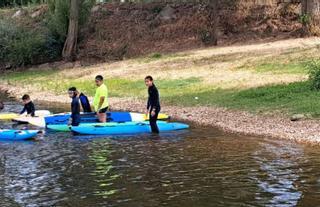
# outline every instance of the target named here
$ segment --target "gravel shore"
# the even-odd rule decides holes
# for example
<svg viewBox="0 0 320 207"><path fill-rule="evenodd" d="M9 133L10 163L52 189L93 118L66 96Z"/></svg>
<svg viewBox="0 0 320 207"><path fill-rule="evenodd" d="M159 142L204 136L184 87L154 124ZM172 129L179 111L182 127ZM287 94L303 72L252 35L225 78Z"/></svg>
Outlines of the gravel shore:
<svg viewBox="0 0 320 207"><path fill-rule="evenodd" d="M190 122L194 124L194 126L211 127L216 127L226 132L247 135L289 139L293 141L318 145L320 142L320 136L319 132L320 126L320 121L311 119L292 122L289 118L276 116L257 115L242 111L229 110L224 108L208 107L191 107L169 106L166 105L162 107L162 112L170 115L173 119ZM23 93L29 93L34 101L45 101L50 102L69 103L70 101L67 95L54 95L47 92L31 92L29 88L24 88L9 86L5 84L0 84L0 90L8 92L13 97L20 98ZM141 112L145 112L145 101L131 98L110 98L110 104L111 110L117 110Z"/></svg>

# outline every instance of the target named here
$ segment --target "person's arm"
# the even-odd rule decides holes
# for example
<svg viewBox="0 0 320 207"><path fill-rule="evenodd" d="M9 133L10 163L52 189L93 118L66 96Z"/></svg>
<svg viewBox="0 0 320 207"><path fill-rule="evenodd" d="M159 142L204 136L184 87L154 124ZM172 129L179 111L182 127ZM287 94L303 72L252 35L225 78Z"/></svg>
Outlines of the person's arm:
<svg viewBox="0 0 320 207"><path fill-rule="evenodd" d="M104 102L105 98L103 95L102 97L100 97L99 105L98 106L98 110L100 110Z"/></svg>
<svg viewBox="0 0 320 207"><path fill-rule="evenodd" d="M71 111L72 115L77 114L78 113L79 103L78 99L76 98L75 97L73 101L72 99L72 104Z"/></svg>
<svg viewBox="0 0 320 207"><path fill-rule="evenodd" d="M22 115L24 112L25 114L26 109L26 105L25 104L22 110L19 114Z"/></svg>
<svg viewBox="0 0 320 207"><path fill-rule="evenodd" d="M151 102L151 92L149 88L148 89L148 95L147 104L146 115L148 116L150 112Z"/></svg>
<svg viewBox="0 0 320 207"><path fill-rule="evenodd" d="M153 92L153 102L152 111L156 111L157 107L158 107L159 99L159 93L157 89L155 88Z"/></svg>
<svg viewBox="0 0 320 207"><path fill-rule="evenodd" d="M147 104L147 110L149 110L151 105L150 101L150 97L148 97Z"/></svg>
<svg viewBox="0 0 320 207"><path fill-rule="evenodd" d="M31 112L30 114L33 118L35 115L35 107L33 103L34 102L30 102L30 110Z"/></svg>
<svg viewBox="0 0 320 207"><path fill-rule="evenodd" d="M151 116L154 116L156 112L157 106L157 104L159 100L159 95L158 90L154 87L152 91L151 100L151 105L150 109L151 113Z"/></svg>

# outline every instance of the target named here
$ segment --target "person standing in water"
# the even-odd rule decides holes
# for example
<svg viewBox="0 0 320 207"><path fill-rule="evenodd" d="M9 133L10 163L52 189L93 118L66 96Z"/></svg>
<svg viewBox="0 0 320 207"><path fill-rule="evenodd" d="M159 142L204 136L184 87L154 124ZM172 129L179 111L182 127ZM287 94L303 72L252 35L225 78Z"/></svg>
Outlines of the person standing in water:
<svg viewBox="0 0 320 207"><path fill-rule="evenodd" d="M148 93L147 110L146 114L149 115L149 120L152 132L153 133L159 133L159 129L157 125L157 123L158 115L161 109L160 102L159 94L158 90L153 81L153 79L151 76L147 76L145 79L145 84L148 88Z"/></svg>
<svg viewBox="0 0 320 207"><path fill-rule="evenodd" d="M71 87L70 89L69 87L68 94L71 99L72 99L71 104L71 125L74 126L78 126L80 123L80 108L79 95L76 88L75 87Z"/></svg>
<svg viewBox="0 0 320 207"><path fill-rule="evenodd" d="M97 114L99 121L100 122L105 123L107 120L107 115L106 113L108 109L109 104L108 101L108 91L107 87L104 83L104 81L103 76L99 75L98 74L95 78L95 82L97 87L93 103L95 111Z"/></svg>

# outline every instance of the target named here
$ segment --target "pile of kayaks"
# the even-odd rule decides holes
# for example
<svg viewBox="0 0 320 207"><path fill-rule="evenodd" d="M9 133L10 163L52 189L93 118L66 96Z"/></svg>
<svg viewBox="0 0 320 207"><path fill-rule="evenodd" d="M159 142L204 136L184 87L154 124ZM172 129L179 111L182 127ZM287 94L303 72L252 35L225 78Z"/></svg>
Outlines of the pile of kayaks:
<svg viewBox="0 0 320 207"><path fill-rule="evenodd" d="M71 131L81 135L117 135L147 133L151 133L151 128L148 121L149 117L142 113L124 112L107 112L108 122L106 123L99 123L95 113L81 113L80 126L73 127L68 124L71 115L70 113L50 114L50 112L45 110L36 111L36 116L32 117L22 116L14 113L6 114L0 114L0 120L12 120L18 123L29 124L42 128L46 128L52 131L69 132ZM21 140L30 139L36 136L39 132L39 130L0 130L0 140ZM165 114L159 114L158 119L158 125L160 132L188 129L189 128L188 124L167 122L170 117Z"/></svg>

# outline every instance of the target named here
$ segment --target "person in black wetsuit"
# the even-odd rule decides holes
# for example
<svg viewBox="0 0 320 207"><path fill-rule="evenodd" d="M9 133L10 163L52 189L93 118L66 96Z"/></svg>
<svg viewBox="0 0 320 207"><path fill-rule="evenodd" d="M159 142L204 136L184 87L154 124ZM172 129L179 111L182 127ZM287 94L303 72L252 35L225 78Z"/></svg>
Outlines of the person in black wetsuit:
<svg viewBox="0 0 320 207"><path fill-rule="evenodd" d="M147 76L145 79L145 83L148 88L148 96L147 109L147 113L145 114L149 115L149 120L152 132L155 133L159 133L159 130L157 124L158 115L161 109L160 102L159 93L157 88L153 82L153 78L151 76Z"/></svg>
<svg viewBox="0 0 320 207"><path fill-rule="evenodd" d="M80 123L80 108L79 95L75 87L71 87L70 89L69 87L68 94L71 99L72 99L71 104L71 125L74 126L78 126Z"/></svg>
<svg viewBox="0 0 320 207"><path fill-rule="evenodd" d="M31 116L34 117L35 115L35 107L28 94L26 94L22 96L22 100L24 105L24 107L20 113L20 115L26 112L27 112L27 116Z"/></svg>

